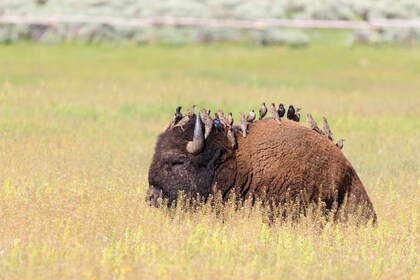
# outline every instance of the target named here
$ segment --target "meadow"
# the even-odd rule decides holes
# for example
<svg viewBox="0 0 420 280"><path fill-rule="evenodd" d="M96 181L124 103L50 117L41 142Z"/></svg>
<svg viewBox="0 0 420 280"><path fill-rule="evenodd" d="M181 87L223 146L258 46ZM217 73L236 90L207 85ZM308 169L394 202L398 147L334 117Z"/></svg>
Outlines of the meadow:
<svg viewBox="0 0 420 280"><path fill-rule="evenodd" d="M267 47L229 44L176 46L122 45L113 44L85 45L81 44L39 45L27 43L0 46L0 278L5 279L420 279L420 49L401 47L346 46L338 35L317 40L307 48ZM193 213L183 211L151 208L145 201L147 174L157 136L170 121L174 108L179 104L185 108L194 103L200 108L222 109L239 118L239 112L258 108L262 101L297 105L303 108L303 114L312 113L319 123L326 115L336 137L346 139L343 152L353 165L361 178L378 214L378 227L328 223L320 231L309 218L297 224L287 223L266 225L264 215L259 207L237 211L226 205L223 222L207 205Z"/></svg>

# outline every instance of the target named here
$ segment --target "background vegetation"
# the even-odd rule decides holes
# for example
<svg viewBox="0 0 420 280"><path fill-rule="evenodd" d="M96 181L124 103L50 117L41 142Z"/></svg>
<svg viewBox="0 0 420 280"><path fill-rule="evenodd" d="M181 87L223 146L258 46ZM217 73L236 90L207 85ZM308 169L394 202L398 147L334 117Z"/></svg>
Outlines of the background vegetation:
<svg viewBox="0 0 420 280"><path fill-rule="evenodd" d="M418 0L339 0L250 0L246 1L234 0L163 0L159 1L137 0L62 0L58 1L48 0L3 0L0 4L0 15L16 15L41 16L47 17L52 15L65 16L73 15L108 16L128 18L140 18L162 16L249 20L263 18L286 19L315 19L364 21L372 19L409 19L418 20L420 16L420 4ZM223 27L184 27L180 26L138 27L116 26L112 24L98 24L86 23L80 24L60 23L49 27L33 24L0 24L0 43L13 43L28 40L32 40L47 43L55 43L71 41L95 42L112 41L118 42L127 41L139 43L158 42L173 45L198 42L204 43L225 41L234 42L242 41L264 44L277 44L296 46L304 46L310 43L310 37L305 31L293 29L279 29L273 28L248 31ZM385 44L408 43L412 44L420 39L420 29L387 28L375 30L358 31L348 36L349 43L359 42L371 44Z"/></svg>
<svg viewBox="0 0 420 280"><path fill-rule="evenodd" d="M364 47L344 48L341 40L346 34L335 34L318 34L308 49L293 49L282 47L262 48L240 45L189 46L173 48L106 45L65 45L49 46L21 44L0 47L0 277L6 279L108 278L175 279L195 278L200 279L312 279L417 279L420 274L420 167L420 52L416 49L393 47L372 48ZM231 110L238 120L238 111L257 109L261 101L294 104L313 114L317 120L327 116L336 137L347 138L343 152L352 163L363 181L377 211L379 224L376 228L328 223L322 230L310 219L294 225L287 223L270 227L263 223L264 213L257 208L235 212L229 207L223 210L224 222L207 206L192 214L177 210L151 209L144 200L147 187L147 173L156 137L170 121L172 112L178 103L186 107L193 103L205 108Z"/></svg>

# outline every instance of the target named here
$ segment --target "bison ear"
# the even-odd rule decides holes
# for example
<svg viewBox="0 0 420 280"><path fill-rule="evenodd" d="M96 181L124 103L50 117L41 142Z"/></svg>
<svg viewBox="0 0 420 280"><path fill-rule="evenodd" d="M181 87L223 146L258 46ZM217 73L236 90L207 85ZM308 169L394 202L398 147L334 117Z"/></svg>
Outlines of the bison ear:
<svg viewBox="0 0 420 280"><path fill-rule="evenodd" d="M201 119L199 113L196 117L194 130L193 141L189 141L187 144L186 148L189 153L195 155L199 154L203 149L204 147L204 137L203 132Z"/></svg>

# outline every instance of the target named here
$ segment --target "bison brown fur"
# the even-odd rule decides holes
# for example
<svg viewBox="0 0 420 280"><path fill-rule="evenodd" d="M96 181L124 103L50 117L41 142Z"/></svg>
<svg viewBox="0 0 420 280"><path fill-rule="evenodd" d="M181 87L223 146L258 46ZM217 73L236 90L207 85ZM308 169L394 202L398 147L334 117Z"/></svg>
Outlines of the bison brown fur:
<svg viewBox="0 0 420 280"><path fill-rule="evenodd" d="M195 118L194 116L184 128L185 132L180 128L167 130L158 137L155 152L149 171L149 194L158 193L170 202L175 201L180 190L191 197L199 196L206 198L211 194L215 185L226 200L233 189L242 199L265 197L278 204L296 201L304 192L307 200L316 203L322 201L327 209L331 209L335 201L339 209L345 207L344 212L351 212L358 208L363 208L364 216L376 220L376 215L371 202L362 183L352 166L339 149L325 137L295 122L283 119L280 124L270 119L263 120L250 124L248 136L244 138L237 134L238 148L233 151L225 133L213 129L205 142L204 148L197 156L186 151L186 145L193 137ZM156 201L156 197L149 196L149 200Z"/></svg>

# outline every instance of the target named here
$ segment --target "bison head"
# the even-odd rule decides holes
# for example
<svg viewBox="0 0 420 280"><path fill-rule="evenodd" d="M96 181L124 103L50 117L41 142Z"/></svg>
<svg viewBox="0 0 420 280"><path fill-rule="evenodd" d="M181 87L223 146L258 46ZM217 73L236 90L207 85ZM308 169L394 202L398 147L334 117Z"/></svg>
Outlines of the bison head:
<svg viewBox="0 0 420 280"><path fill-rule="evenodd" d="M207 198L212 191L212 187L223 174L230 172L234 168L233 155L225 134L213 132L204 141L203 126L199 117L193 116L184 128L178 127L167 130L158 137L154 156L149 171L149 189L147 199L156 205L156 200L160 195L170 203L176 200L178 193L181 192L191 197L196 197L198 193L202 198ZM233 180L222 180L224 185L233 184Z"/></svg>

